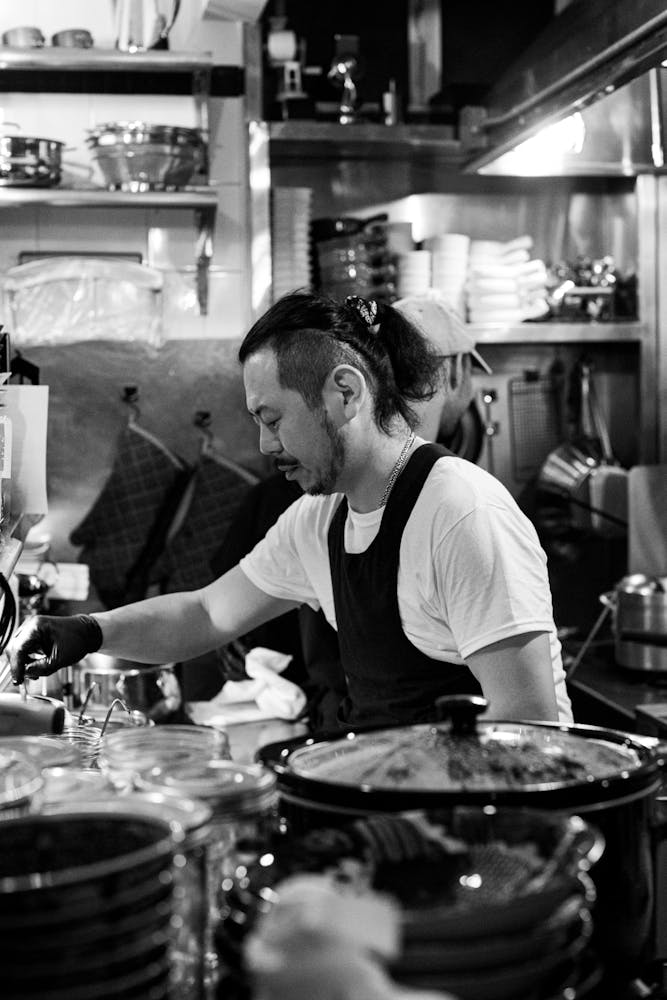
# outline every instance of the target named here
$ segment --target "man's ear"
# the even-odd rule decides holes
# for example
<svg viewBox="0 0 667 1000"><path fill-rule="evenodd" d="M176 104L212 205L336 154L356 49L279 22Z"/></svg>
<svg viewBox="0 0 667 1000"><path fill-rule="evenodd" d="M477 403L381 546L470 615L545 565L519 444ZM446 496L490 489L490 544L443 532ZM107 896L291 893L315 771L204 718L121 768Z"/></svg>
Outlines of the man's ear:
<svg viewBox="0 0 667 1000"><path fill-rule="evenodd" d="M362 373L356 367L346 364L340 364L333 369L327 377L323 390L323 399L326 409L336 426L340 426L357 415L367 392L366 382Z"/></svg>

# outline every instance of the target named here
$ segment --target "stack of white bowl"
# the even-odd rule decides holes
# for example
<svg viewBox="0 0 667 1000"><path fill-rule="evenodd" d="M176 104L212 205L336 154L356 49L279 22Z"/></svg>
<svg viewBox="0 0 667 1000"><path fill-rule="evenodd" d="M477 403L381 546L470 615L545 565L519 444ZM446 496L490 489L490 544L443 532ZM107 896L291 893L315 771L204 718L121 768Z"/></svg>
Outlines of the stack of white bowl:
<svg viewBox="0 0 667 1000"><path fill-rule="evenodd" d="M467 288L466 293L468 318L471 323L510 323L547 317L549 310L546 294L547 273L543 260L531 259L532 237L525 235L504 243L499 241L473 240L470 245Z"/></svg>
<svg viewBox="0 0 667 1000"><path fill-rule="evenodd" d="M408 221L394 221L392 222L387 222L385 226L387 246L389 253L394 257L404 253L408 253L415 249L415 245L412 233L412 223Z"/></svg>
<svg viewBox="0 0 667 1000"><path fill-rule="evenodd" d="M397 269L396 290L399 298L425 294L431 286L432 270L432 252L426 248L402 253L397 256Z"/></svg>
<svg viewBox="0 0 667 1000"><path fill-rule="evenodd" d="M465 293L471 238L465 234L447 233L424 240L423 246L432 252L431 285L452 308L462 316L465 316Z"/></svg>
<svg viewBox="0 0 667 1000"><path fill-rule="evenodd" d="M312 282L310 237L312 189L308 187L277 187L272 189L271 213L272 217L272 262L273 296L274 301L286 294L297 289L311 288Z"/></svg>

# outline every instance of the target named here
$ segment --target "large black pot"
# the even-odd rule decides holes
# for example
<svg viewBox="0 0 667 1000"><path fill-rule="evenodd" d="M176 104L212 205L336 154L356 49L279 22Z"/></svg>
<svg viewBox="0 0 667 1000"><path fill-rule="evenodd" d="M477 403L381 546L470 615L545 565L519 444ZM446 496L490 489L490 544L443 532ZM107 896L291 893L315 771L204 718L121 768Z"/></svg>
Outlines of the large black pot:
<svg viewBox="0 0 667 1000"><path fill-rule="evenodd" d="M620 732L591 726L511 722L477 723L469 716L442 723L341 732L325 738L303 737L267 745L258 751L258 759L276 772L285 820L297 831L344 821L354 816L419 809L437 809L465 805L527 808L582 815L601 830L607 845L592 873L598 896L595 912L596 941L606 965L625 977L638 974L652 955L651 935L654 916L654 839L657 835L656 794L661 784L665 747ZM406 748L426 742L431 759L436 746L452 761L491 762L488 781L477 774L458 784L442 773L442 780L425 783L415 774L412 785L401 766ZM393 785L389 777L384 784L370 777L374 759L384 770L393 758L401 784ZM531 770L505 772L500 765L509 747L518 760L524 751ZM482 699L448 699L471 706L473 713L483 707ZM367 776L360 776L359 763L363 760ZM562 763L564 771L561 779L554 773ZM542 760L546 774L538 774ZM576 757L578 768L568 766Z"/></svg>

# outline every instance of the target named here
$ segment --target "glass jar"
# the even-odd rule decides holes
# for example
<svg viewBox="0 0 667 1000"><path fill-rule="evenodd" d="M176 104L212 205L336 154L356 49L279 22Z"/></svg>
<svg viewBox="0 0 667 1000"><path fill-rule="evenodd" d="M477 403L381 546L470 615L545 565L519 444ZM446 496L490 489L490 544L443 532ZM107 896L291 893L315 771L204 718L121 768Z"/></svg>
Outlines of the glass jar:
<svg viewBox="0 0 667 1000"><path fill-rule="evenodd" d="M210 932L207 955L207 987L212 990L236 974L236 946L232 936L228 941L225 927L232 910L235 894L245 889L249 867L258 863L268 848L279 825L276 775L261 765L244 765L222 760L194 762L168 764L141 775L139 785L147 790L167 789L182 795L190 795L211 807L212 838L207 861L207 871Z"/></svg>
<svg viewBox="0 0 667 1000"><path fill-rule="evenodd" d="M151 781L151 774L159 775L166 769L191 765L197 768L204 761L230 758L229 740L226 733L212 727L189 725L165 725L159 726L121 729L104 736L98 759L99 766L118 791L140 790L145 788L144 779Z"/></svg>

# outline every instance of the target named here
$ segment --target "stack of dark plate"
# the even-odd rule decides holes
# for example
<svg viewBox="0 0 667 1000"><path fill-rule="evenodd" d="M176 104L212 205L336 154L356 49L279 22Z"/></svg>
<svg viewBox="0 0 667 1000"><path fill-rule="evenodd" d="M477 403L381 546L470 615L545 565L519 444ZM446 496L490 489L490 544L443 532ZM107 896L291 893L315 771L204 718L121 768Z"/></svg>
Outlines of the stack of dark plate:
<svg viewBox="0 0 667 1000"><path fill-rule="evenodd" d="M31 815L0 822L0 967L2 971L3 994L19 1000L97 1000L135 998L158 1000L169 997L173 864L182 832L167 821L135 814L115 803L114 808L90 806L73 807L56 815Z"/></svg>
<svg viewBox="0 0 667 1000"><path fill-rule="evenodd" d="M402 943L388 970L399 985L417 990L441 990L464 1000L551 1000L558 997L581 998L601 974L590 947L595 889L587 871L604 849L602 836L577 816L568 817L534 811L458 807L452 810L368 815L336 827L319 827L274 846L274 865L249 872L249 880L231 890L217 934L222 960L233 964L233 943L266 912L267 888L279 899L282 881L298 873L320 873L340 886L341 892L359 894L368 891L389 895L400 905Z"/></svg>
<svg viewBox="0 0 667 1000"><path fill-rule="evenodd" d="M403 894L403 945L390 970L397 982L416 989L443 989L463 1000L542 1000L561 995L566 988L573 989L584 977L593 925L591 909L596 897L593 883L583 870L576 876L547 863L540 869L540 856L502 839L494 843L478 842L470 835L457 878L446 899L437 900L437 888L432 882L423 889Z"/></svg>

